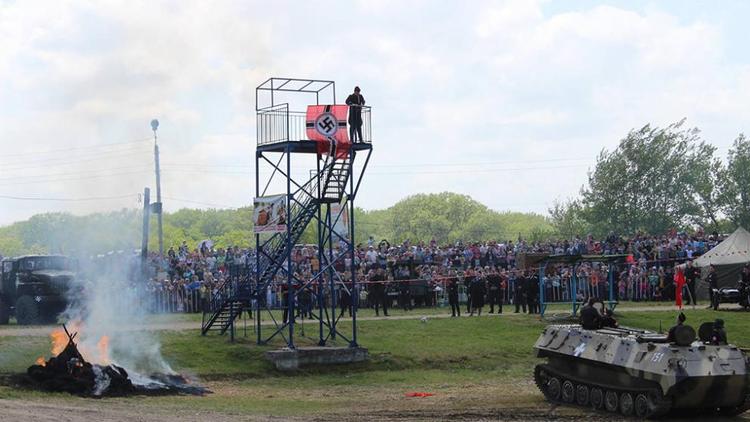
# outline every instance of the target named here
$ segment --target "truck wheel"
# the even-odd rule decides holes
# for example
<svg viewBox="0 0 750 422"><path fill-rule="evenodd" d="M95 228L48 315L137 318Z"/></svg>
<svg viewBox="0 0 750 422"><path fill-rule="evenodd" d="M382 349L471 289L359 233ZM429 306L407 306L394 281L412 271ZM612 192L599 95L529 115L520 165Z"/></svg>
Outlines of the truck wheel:
<svg viewBox="0 0 750 422"><path fill-rule="evenodd" d="M2 298L0 298L0 325L6 325L9 323L10 311L9 306L4 302Z"/></svg>
<svg viewBox="0 0 750 422"><path fill-rule="evenodd" d="M39 324L40 320L39 308L38 305L31 296L24 295L19 298L16 303L16 307L15 311L18 324L23 325Z"/></svg>

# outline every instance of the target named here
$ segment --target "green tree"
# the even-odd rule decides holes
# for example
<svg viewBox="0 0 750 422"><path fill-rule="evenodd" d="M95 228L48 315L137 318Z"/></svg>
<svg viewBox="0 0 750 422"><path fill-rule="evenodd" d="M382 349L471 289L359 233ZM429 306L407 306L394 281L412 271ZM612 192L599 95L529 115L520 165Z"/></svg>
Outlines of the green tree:
<svg viewBox="0 0 750 422"><path fill-rule="evenodd" d="M631 131L614 151L602 151L599 156L594 171L589 174L589 185L582 190L581 202L585 219L591 226L595 234L604 235L610 231L633 233L640 230L652 233L659 233L675 227L682 228L702 218L704 211L713 213L712 219L716 219L716 196L711 187L702 186L707 173L711 172L717 163L713 155L715 148L700 140L698 129L685 129L683 120L662 129L647 125L640 129Z"/></svg>
<svg viewBox="0 0 750 422"><path fill-rule="evenodd" d="M741 133L735 140L732 147L729 151L726 173L722 181L722 195L725 213L730 220L735 224L746 228L750 227L750 141Z"/></svg>
<svg viewBox="0 0 750 422"><path fill-rule="evenodd" d="M583 235L590 232L590 224L586 221L580 201L576 200L569 200L565 202L555 201L549 211L551 223L557 235L561 237L570 239L577 235Z"/></svg>

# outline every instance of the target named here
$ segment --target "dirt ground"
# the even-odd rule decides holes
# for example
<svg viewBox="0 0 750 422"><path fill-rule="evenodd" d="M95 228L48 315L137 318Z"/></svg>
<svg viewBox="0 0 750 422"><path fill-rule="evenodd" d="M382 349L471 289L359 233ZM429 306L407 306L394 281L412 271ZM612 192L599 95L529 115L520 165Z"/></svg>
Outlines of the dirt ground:
<svg viewBox="0 0 750 422"><path fill-rule="evenodd" d="M326 392L298 390L290 392L290 399L300 399L302 394L331 400L337 402L336 411L314 411L301 416L273 416L239 410L203 408L201 401L212 400L212 397L178 397L173 399L141 397L121 399L84 399L75 397L31 398L27 400L0 399L0 408L4 420L24 422L39 421L69 422L116 421L154 421L175 422L210 421L214 422L276 420L305 421L353 420L372 421L572 421L598 416L585 410L553 406L540 401L531 382L518 385L480 384L447 386L434 396L422 398L408 398L402 392L363 388L347 389L334 389ZM221 400L264 394L250 386L234 384L230 382L219 382L208 385ZM603 414L609 420L621 420Z"/></svg>

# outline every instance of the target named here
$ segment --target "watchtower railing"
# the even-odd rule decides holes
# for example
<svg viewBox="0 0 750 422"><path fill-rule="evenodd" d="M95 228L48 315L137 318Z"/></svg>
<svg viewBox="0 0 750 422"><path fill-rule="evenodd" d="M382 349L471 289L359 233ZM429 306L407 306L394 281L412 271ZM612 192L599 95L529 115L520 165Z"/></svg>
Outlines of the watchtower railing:
<svg viewBox="0 0 750 422"><path fill-rule="evenodd" d="M306 131L306 112L296 111L289 111L289 103L285 103L257 110L257 122L256 129L258 146L293 141L307 140L308 138ZM367 143L372 143L371 120L371 108L368 106L362 106L362 140L358 142Z"/></svg>

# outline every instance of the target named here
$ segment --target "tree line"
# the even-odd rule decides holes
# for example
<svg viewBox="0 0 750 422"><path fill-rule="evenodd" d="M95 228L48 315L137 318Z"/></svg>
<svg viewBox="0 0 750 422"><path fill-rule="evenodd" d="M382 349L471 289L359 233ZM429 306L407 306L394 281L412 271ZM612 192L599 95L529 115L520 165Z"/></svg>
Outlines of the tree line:
<svg viewBox="0 0 750 422"><path fill-rule="evenodd" d="M684 119L664 128L649 125L630 131L613 151L602 150L578 197L556 202L549 211L551 221L557 233L565 237L586 232L602 237L612 232L625 235L639 232L659 234L672 229L688 231L700 226L710 231L729 232L738 226L750 227L750 143L742 133L737 136L724 161L718 156L716 147L702 139L699 129L687 127Z"/></svg>
<svg viewBox="0 0 750 422"><path fill-rule="evenodd" d="M357 208L354 215L356 226L355 240L364 244L370 236L377 241L387 238L390 242L435 240L440 243L492 239L515 239L519 236L541 239L553 234L553 226L546 216L531 213L497 212L465 195L446 192L437 194L421 194L410 196L385 209L368 211ZM136 209L125 209L117 211L80 216L67 213L48 213L35 215L27 220L0 228L0 255L11 256L32 253L56 253L87 256L112 251L134 251L140 248L142 228L142 212ZM252 221L252 206L236 209L184 209L163 215L164 247L181 245L184 240L193 249L202 240L210 238L218 248L231 246L250 247L255 245ZM298 243L316 243L316 225L312 222ZM149 243L149 250L158 250L155 219L152 215Z"/></svg>

